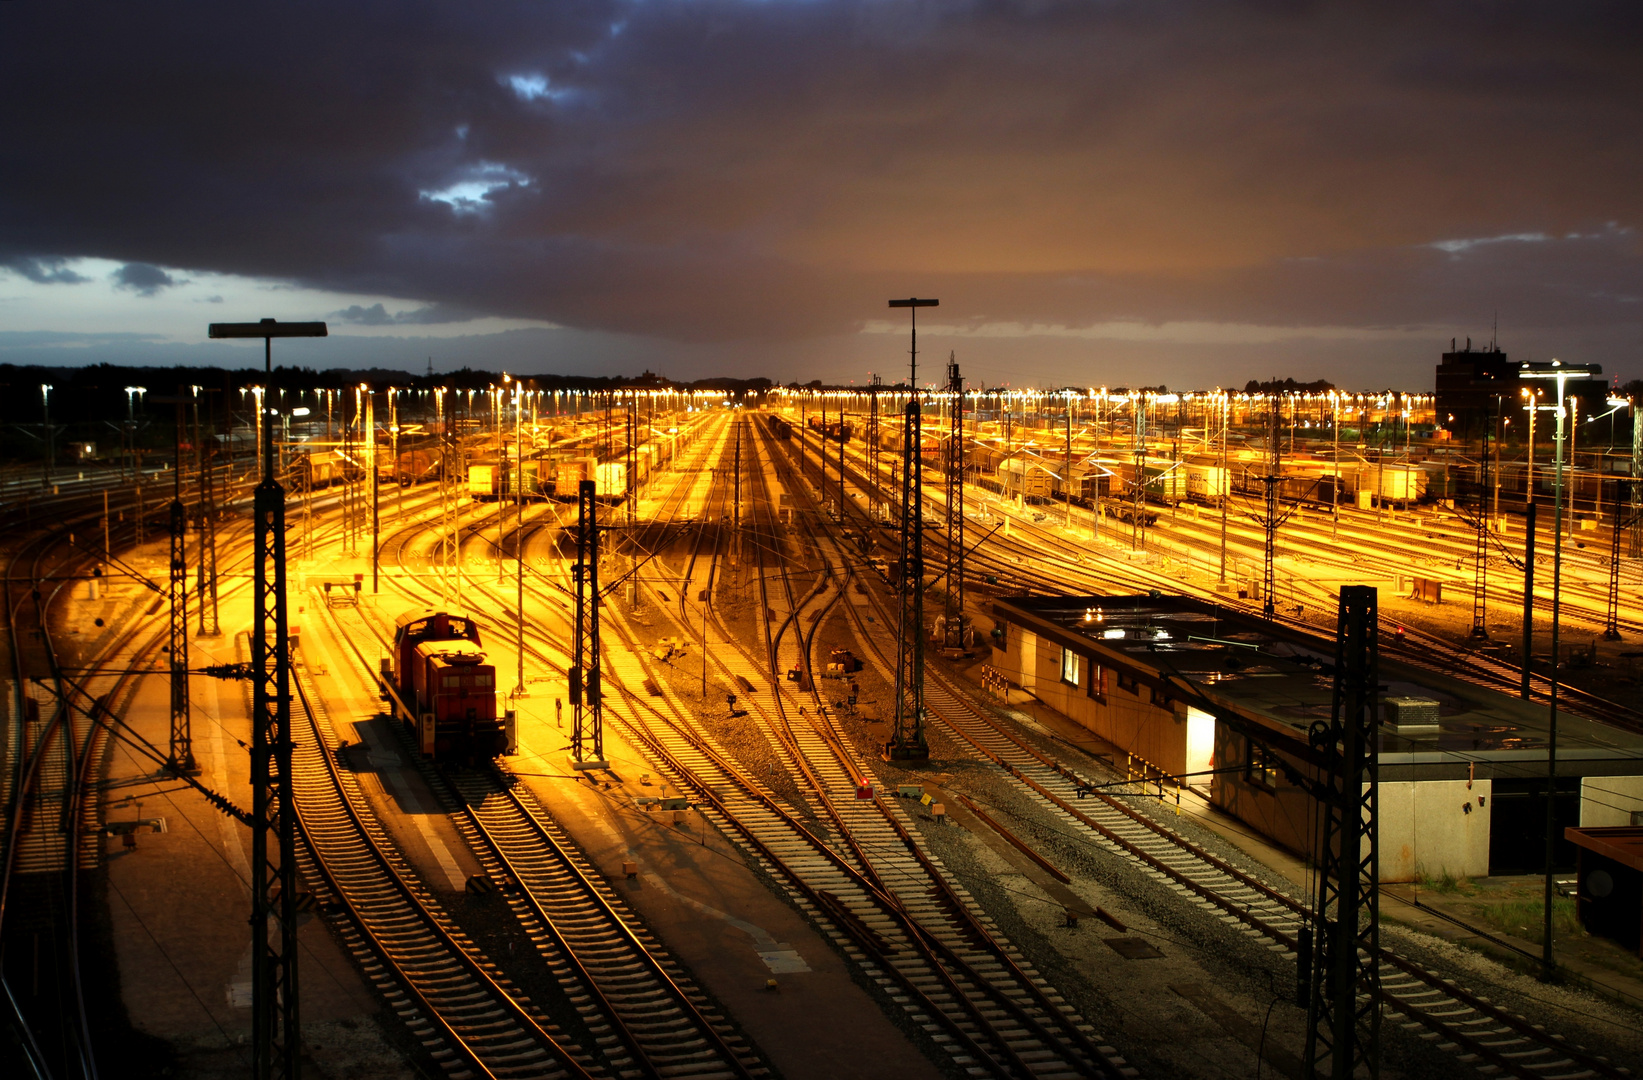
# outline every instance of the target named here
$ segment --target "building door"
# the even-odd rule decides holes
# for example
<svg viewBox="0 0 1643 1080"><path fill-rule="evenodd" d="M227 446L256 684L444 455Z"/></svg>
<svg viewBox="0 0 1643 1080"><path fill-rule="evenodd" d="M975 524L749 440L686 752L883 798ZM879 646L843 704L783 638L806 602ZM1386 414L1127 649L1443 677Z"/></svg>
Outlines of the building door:
<svg viewBox="0 0 1643 1080"><path fill-rule="evenodd" d="M1493 876L1543 873L1544 869L1546 811L1545 778L1495 778L1490 799L1490 840L1489 873ZM1556 790L1556 846L1554 850L1554 872L1573 872L1576 866L1576 846L1563 837L1564 828L1579 825L1580 803L1580 779L1559 777Z"/></svg>
<svg viewBox="0 0 1643 1080"><path fill-rule="evenodd" d="M1206 790L1210 787L1211 776L1204 775L1214 768L1214 756L1216 733L1215 719L1212 714L1187 706L1186 759L1186 772L1189 776L1187 783L1189 787L1200 787Z"/></svg>

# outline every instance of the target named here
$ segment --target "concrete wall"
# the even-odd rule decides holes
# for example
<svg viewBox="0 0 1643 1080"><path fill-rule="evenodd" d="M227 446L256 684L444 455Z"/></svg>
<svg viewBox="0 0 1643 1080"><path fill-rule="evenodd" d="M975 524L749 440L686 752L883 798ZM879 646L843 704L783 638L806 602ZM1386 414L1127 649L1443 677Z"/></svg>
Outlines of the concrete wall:
<svg viewBox="0 0 1643 1080"><path fill-rule="evenodd" d="M1211 779L1211 803L1286 850L1303 858L1309 855L1316 810L1311 797L1279 776L1270 787L1253 781L1242 771L1220 772ZM1248 764L1247 738L1218 723L1216 727L1215 763L1219 770ZM1308 771L1293 759L1289 763L1303 773Z"/></svg>
<svg viewBox="0 0 1643 1080"><path fill-rule="evenodd" d="M1580 827L1632 826L1632 813L1643 813L1643 776L1583 777L1581 789Z"/></svg>
<svg viewBox="0 0 1643 1080"><path fill-rule="evenodd" d="M1490 840L1489 799L1493 785L1488 780L1460 781L1381 782L1378 795L1380 862L1380 879L1385 882L1408 882L1422 874L1437 879L1447 872L1453 876L1482 877L1488 876Z"/></svg>

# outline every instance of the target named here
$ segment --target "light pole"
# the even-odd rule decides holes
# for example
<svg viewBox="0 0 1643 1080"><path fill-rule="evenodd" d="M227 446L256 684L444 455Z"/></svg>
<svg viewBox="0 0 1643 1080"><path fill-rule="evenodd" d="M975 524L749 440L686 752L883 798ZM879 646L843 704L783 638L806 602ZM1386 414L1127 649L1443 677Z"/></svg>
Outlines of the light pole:
<svg viewBox="0 0 1643 1080"><path fill-rule="evenodd" d="M1547 780L1544 868L1542 979L1549 979L1555 967L1552 942L1554 885L1553 870L1556 840L1556 756L1561 566L1562 545L1563 467L1567 382L1572 378L1587 378L1601 373L1600 366L1565 366L1553 359L1548 365L1521 364L1519 375L1520 379L1554 379L1557 388L1556 427L1554 446L1554 522L1560 523L1555 527L1552 611Z"/></svg>
<svg viewBox="0 0 1643 1080"><path fill-rule="evenodd" d="M326 323L281 323L266 318L259 323L210 324L210 338L262 338L265 343L265 368L269 384L258 403L262 427L262 479L255 491L256 561L254 624L252 635L253 720L251 766L253 803L252 868L252 1076L258 1080L300 1076L300 1028L298 1012L296 836L297 814L291 773L290 668L286 582L284 491L277 479L273 425L271 341L274 337L327 336Z"/></svg>

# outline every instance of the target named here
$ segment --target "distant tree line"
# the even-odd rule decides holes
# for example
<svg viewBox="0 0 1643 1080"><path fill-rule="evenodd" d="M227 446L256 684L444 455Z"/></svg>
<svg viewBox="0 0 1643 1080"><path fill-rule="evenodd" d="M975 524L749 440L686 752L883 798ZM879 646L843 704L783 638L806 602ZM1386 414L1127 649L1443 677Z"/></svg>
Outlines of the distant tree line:
<svg viewBox="0 0 1643 1080"><path fill-rule="evenodd" d="M1327 392L1337 388L1331 381L1321 379L1308 382L1301 382L1292 378L1274 379L1265 380L1251 379L1245 383L1244 393L1314 393Z"/></svg>
<svg viewBox="0 0 1643 1080"><path fill-rule="evenodd" d="M157 403L150 398L177 395L179 388L202 387L220 426L226 425L230 413L246 409L248 399L239 392L249 386L269 385L287 390L342 389L366 384L374 388L429 389L443 386L466 391L501 383L501 373L465 368L450 372L418 375L399 369L314 369L298 366L276 366L270 376L258 367L237 368L173 366L135 367L104 364L79 367L0 364L0 461L40 461L45 455L42 385L50 385L50 420L57 433L58 461L66 461L65 449L71 442L117 443L117 428L128 420L128 407L139 426L138 445L164 449L172 445L175 405ZM717 378L678 383L647 371L639 376L512 375L530 387L546 390L608 391L634 386L721 391L738 396L768 389L772 380ZM145 395L128 394L126 387L145 387Z"/></svg>

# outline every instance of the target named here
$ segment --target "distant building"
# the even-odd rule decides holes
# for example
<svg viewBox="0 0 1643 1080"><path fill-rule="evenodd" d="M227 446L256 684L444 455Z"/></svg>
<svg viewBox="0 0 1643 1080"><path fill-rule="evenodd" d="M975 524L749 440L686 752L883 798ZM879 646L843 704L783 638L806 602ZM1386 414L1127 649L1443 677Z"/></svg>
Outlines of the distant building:
<svg viewBox="0 0 1643 1080"><path fill-rule="evenodd" d="M1456 349L1453 338L1451 351L1443 353L1440 365L1436 368L1435 407L1437 425L1461 439L1479 438L1487 430L1492 430L1494 419L1501 410L1516 408L1510 400L1518 394L1517 371L1509 366L1507 354L1492 344L1484 349L1474 350L1469 337L1464 349Z"/></svg>
<svg viewBox="0 0 1643 1080"><path fill-rule="evenodd" d="M1316 807L1303 784L1327 767L1311 736L1314 724L1332 717L1335 641L1329 636L1190 597L1154 594L1005 597L993 601L992 671L1003 685L1082 727L1110 746L1111 760L1183 779L1213 807L1298 856L1313 850ZM1378 726L1380 880L1409 881L1422 874L1476 877L1533 873L1540 871L1547 821L1547 713L1544 706L1419 665L1420 655L1382 637L1377 670L1384 685ZM1574 869L1578 850L1564 829L1643 825L1643 735L1575 714L1561 714L1557 735L1554 869Z"/></svg>
<svg viewBox="0 0 1643 1080"><path fill-rule="evenodd" d="M1502 434L1496 426L1497 414L1521 417L1521 410L1519 368L1508 363L1508 356L1494 344L1475 350L1469 337L1464 348L1457 349L1453 338L1451 351L1445 352L1436 371L1434 406L1437 426L1450 431L1455 438L1465 440L1480 439L1487 430L1492 435ZM1568 381L1566 392L1569 397L1581 399L1575 410L1578 417L1588 417L1601 408L1608 393L1608 386L1600 378Z"/></svg>

